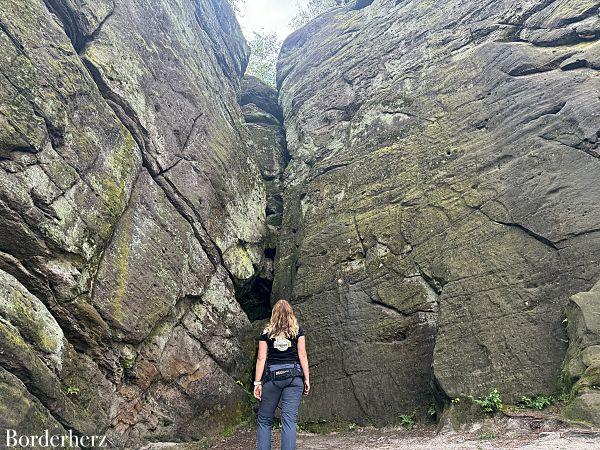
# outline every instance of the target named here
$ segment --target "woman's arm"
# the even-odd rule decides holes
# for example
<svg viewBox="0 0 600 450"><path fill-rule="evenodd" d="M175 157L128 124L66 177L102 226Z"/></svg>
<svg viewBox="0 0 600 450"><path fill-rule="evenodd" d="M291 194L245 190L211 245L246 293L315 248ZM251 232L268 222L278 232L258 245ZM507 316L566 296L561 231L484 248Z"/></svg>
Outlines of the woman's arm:
<svg viewBox="0 0 600 450"><path fill-rule="evenodd" d="M255 374L255 381L260 382L262 378L264 370L266 360L267 356L268 347L266 342L261 340L259 342L257 358ZM254 385L254 396L259 400L261 400L262 392L262 385Z"/></svg>
<svg viewBox="0 0 600 450"><path fill-rule="evenodd" d="M300 336L298 340L298 354L300 362L304 376L304 395L308 395L310 388L310 378L308 361L306 349L306 343L305 336Z"/></svg>

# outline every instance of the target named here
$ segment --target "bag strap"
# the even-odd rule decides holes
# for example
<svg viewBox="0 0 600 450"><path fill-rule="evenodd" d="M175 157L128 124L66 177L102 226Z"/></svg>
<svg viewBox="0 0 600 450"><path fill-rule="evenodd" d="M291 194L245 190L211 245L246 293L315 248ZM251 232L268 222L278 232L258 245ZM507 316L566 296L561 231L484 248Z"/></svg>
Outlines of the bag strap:
<svg viewBox="0 0 600 450"><path fill-rule="evenodd" d="M292 375L293 376L288 378L291 378L298 376L303 377L304 377L301 366L300 364L295 362L293 367L289 368L293 370ZM271 370L269 366L267 366L265 373L263 377L263 382L274 381L275 378L274 371ZM280 370L284 370L286 369L282 369ZM279 370L281 369L276 369Z"/></svg>

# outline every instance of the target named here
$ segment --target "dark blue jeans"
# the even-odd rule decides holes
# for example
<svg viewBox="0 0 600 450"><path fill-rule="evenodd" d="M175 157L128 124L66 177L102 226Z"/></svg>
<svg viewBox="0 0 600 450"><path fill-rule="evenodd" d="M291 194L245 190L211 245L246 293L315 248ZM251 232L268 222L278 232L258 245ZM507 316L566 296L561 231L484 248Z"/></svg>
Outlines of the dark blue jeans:
<svg viewBox="0 0 600 450"><path fill-rule="evenodd" d="M303 378L298 376L289 379L278 381L269 381L264 384L262 390L262 398L258 413L258 450L271 450L271 429L273 416L281 399L281 419L282 427L281 450L296 450L296 427L298 410L304 386ZM291 367L294 364L279 364L270 366L272 370L280 368Z"/></svg>

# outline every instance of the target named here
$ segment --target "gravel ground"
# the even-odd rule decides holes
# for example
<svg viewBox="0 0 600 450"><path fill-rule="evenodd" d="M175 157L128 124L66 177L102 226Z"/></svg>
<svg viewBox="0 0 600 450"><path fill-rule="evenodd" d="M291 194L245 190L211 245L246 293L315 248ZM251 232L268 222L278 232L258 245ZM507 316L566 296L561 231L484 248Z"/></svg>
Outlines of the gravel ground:
<svg viewBox="0 0 600 450"><path fill-rule="evenodd" d="M352 431L335 432L326 434L315 434L304 432L298 433L297 450L423 450L494 449L561 450L600 450L600 430L567 423L558 415L532 412L524 414L513 413L466 425L455 431L448 426L438 433L437 426L419 427L410 431L400 427L386 427L382 428L358 427ZM212 439L212 447L206 444L157 443L146 446L143 450L204 450L208 448L212 450L256 450L256 428L249 426L240 428L231 436ZM272 450L278 450L280 442L280 431L273 431Z"/></svg>
<svg viewBox="0 0 600 450"><path fill-rule="evenodd" d="M438 449L442 450L475 449L510 449L547 450L554 449L585 450L600 449L600 431L589 428L579 428L567 426L559 420L548 419L526 416L513 416L472 424L469 428L458 431L449 430L438 432L433 427L423 428L408 431L400 427L387 427L383 428L359 427L352 431L324 434L298 433L297 450L371 450ZM214 443L210 450L256 450L256 430L252 428L242 428L230 437L221 439ZM273 432L273 450L279 449L279 431Z"/></svg>
<svg viewBox="0 0 600 450"><path fill-rule="evenodd" d="M305 433L299 433L297 450L331 450L335 449L354 450L376 450L433 449L455 450L462 449L534 449L538 450L563 449L581 450L600 449L600 434L587 432L575 433L571 431L542 432L536 435L527 435L516 438L498 437L492 438L453 432L436 434L433 430L428 432L418 431L408 432L403 429L361 429L351 432L335 433L324 435L317 435ZM210 448L214 450L251 450L256 448L255 430L247 429L239 432L231 438L223 439ZM279 449L279 437L274 433L273 440L273 450Z"/></svg>

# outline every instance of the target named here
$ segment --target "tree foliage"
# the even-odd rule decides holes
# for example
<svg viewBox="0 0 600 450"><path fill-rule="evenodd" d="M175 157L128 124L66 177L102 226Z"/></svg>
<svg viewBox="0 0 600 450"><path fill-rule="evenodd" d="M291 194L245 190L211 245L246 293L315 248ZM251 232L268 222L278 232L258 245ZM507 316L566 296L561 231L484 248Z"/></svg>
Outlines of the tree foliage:
<svg viewBox="0 0 600 450"><path fill-rule="evenodd" d="M297 29L305 25L318 15L336 6L342 6L349 3L351 0L308 0L306 6L298 5L299 10L290 23L291 29Z"/></svg>
<svg viewBox="0 0 600 450"><path fill-rule="evenodd" d="M270 32L263 31L259 32L254 32L248 43L251 50L251 54L250 59L246 73L258 77L273 87L276 85L276 66L278 55L282 42L277 36L276 32ZM298 3L298 12L290 22L290 27L295 30L305 25L315 17L333 7L342 6L349 3L352 0L310 0L303 6ZM239 6L245 2L245 0L228 0L237 13L240 11Z"/></svg>
<svg viewBox="0 0 600 450"><path fill-rule="evenodd" d="M257 77L273 87L276 85L276 66L279 50L282 43L278 38L276 32L254 32L253 36L249 41L249 45L251 50L251 54L246 73Z"/></svg>
<svg viewBox="0 0 600 450"><path fill-rule="evenodd" d="M232 9L236 14L240 12L240 5L241 5L246 2L244 1L246 0L227 0Z"/></svg>

